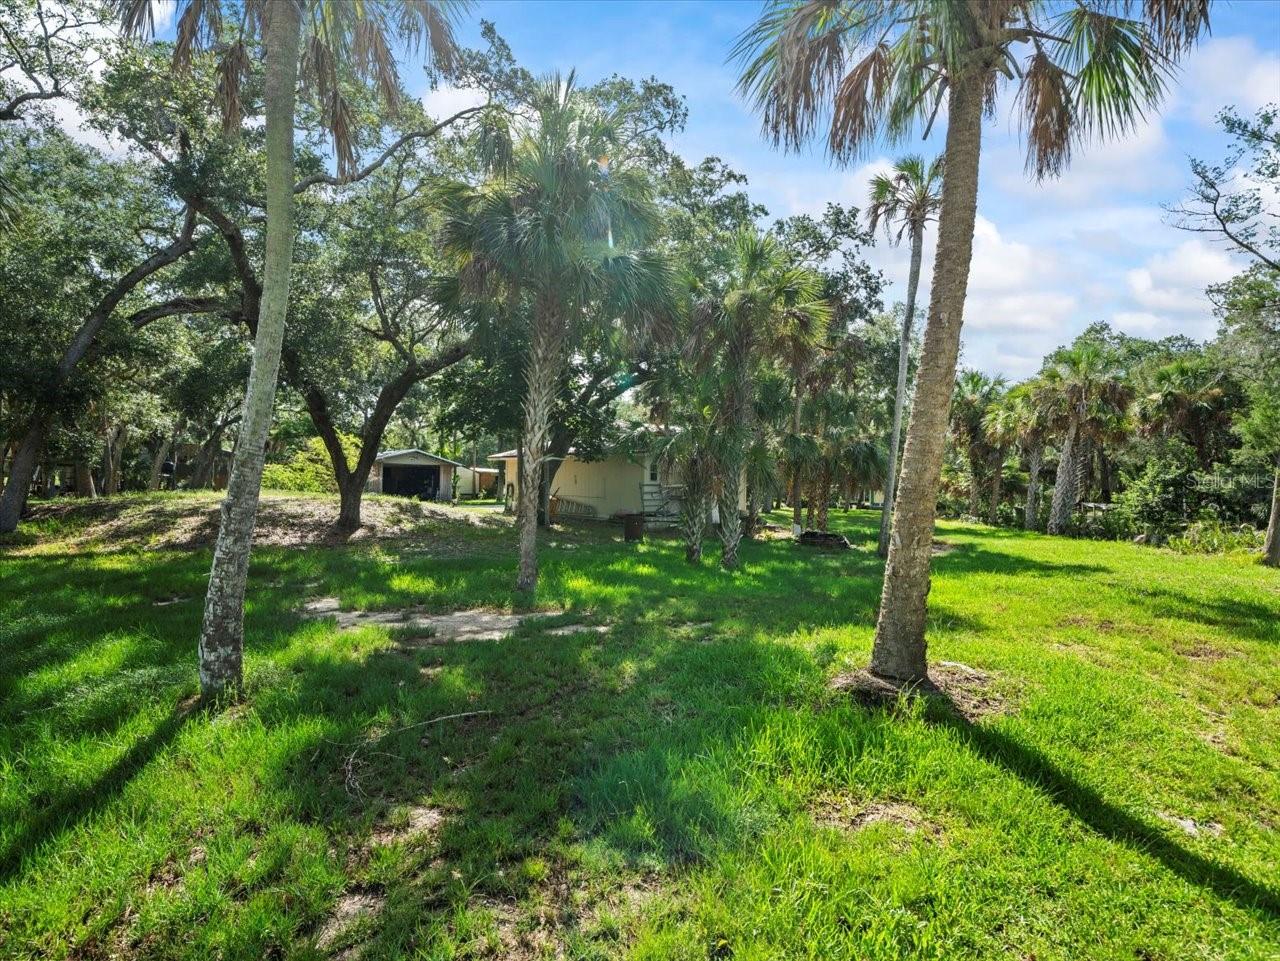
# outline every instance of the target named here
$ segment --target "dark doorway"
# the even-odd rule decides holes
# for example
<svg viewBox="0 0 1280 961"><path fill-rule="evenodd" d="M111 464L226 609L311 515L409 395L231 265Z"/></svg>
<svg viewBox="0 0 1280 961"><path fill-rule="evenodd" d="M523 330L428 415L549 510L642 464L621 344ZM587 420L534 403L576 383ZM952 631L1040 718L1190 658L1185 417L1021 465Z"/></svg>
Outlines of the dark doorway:
<svg viewBox="0 0 1280 961"><path fill-rule="evenodd" d="M440 466L383 464L382 493L433 500L436 498L440 484Z"/></svg>

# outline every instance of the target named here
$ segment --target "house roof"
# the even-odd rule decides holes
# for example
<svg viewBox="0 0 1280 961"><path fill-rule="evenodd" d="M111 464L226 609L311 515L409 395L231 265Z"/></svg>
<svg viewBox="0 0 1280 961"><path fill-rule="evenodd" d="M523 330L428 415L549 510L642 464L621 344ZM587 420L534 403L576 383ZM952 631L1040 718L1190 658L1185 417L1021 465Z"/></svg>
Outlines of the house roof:
<svg viewBox="0 0 1280 961"><path fill-rule="evenodd" d="M458 467L465 467L465 465L451 459L415 448L403 449L386 451L379 453L375 459L380 462L395 459L405 455L416 454Z"/></svg>
<svg viewBox="0 0 1280 961"><path fill-rule="evenodd" d="M489 455L486 460L501 460L514 459L518 457L518 449L512 449L510 450ZM566 456L571 456L576 453L576 449L571 447L568 451Z"/></svg>

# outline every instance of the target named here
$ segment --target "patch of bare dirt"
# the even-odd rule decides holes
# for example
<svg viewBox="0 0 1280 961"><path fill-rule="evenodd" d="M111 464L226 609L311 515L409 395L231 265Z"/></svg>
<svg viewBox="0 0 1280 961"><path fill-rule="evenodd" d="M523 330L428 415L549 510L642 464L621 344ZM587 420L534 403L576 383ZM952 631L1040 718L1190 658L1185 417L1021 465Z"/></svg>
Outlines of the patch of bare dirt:
<svg viewBox="0 0 1280 961"><path fill-rule="evenodd" d="M1059 626L1081 628L1107 634L1112 633L1117 629L1115 623L1106 619L1097 619L1083 615L1071 615L1062 619Z"/></svg>
<svg viewBox="0 0 1280 961"><path fill-rule="evenodd" d="M322 927L317 938L316 947L322 951L330 951L345 932L361 920L374 917L383 907L385 900L380 894L365 892L348 892L340 897L334 911Z"/></svg>
<svg viewBox="0 0 1280 961"><path fill-rule="evenodd" d="M500 512L480 512L392 497L367 497L362 504L362 526L354 532L337 531L338 498L267 493L261 498L255 528L255 544L290 548L393 540L412 540L412 551L453 556L472 554L485 547L488 532L509 532L514 521ZM220 498L196 493L169 497L123 495L93 499L68 499L32 506L32 520L57 519L81 525L73 532L59 537L59 543L73 547L104 546L112 550L148 548L196 549L213 545L219 525ZM478 539L449 535L448 528L460 525L477 528Z"/></svg>
<svg viewBox="0 0 1280 961"><path fill-rule="evenodd" d="M541 611L529 614L516 614L477 609L438 613L425 612L417 608L365 611L343 610L338 599L333 597L321 597L307 602L303 608L303 615L310 618L333 618L341 630L349 630L371 625L380 625L406 632L400 641L407 646L437 645L460 642L500 640L508 636L527 620L563 614L563 610ZM556 637L584 633L606 634L612 627L608 624L569 623L544 628L542 632Z"/></svg>
<svg viewBox="0 0 1280 961"><path fill-rule="evenodd" d="M908 833L920 833L935 837L940 836L942 831L939 825L929 820L921 810L909 803L893 800L866 802L843 795L828 795L819 799L811 809L812 816L819 825L852 832L877 824L887 824L900 828Z"/></svg>
<svg viewBox="0 0 1280 961"><path fill-rule="evenodd" d="M1177 644L1174 648L1175 652L1182 656L1194 661L1214 662L1232 656L1232 652L1225 651L1203 642L1196 642L1189 644Z"/></svg>
<svg viewBox="0 0 1280 961"><path fill-rule="evenodd" d="M952 553L957 549L957 545L946 542L934 540L931 545L931 552L932 556L940 556Z"/></svg>
<svg viewBox="0 0 1280 961"><path fill-rule="evenodd" d="M418 839L434 832L445 819L440 809L419 805L411 807L402 815L387 823L376 826L371 837L372 843L377 846L385 846Z"/></svg>
<svg viewBox="0 0 1280 961"><path fill-rule="evenodd" d="M928 680L922 683L904 684L876 676L865 670L837 676L829 683L832 688L850 695L855 701L869 708L896 708L902 698L927 697L971 721L1008 711L1008 699L997 690L994 675L958 662L940 661L930 666Z"/></svg>
<svg viewBox="0 0 1280 961"><path fill-rule="evenodd" d="M1190 836L1198 836L1206 834L1215 837L1221 836L1224 829L1219 822L1199 822L1189 817L1181 817L1163 812L1157 812L1157 817L1161 820L1176 826Z"/></svg>

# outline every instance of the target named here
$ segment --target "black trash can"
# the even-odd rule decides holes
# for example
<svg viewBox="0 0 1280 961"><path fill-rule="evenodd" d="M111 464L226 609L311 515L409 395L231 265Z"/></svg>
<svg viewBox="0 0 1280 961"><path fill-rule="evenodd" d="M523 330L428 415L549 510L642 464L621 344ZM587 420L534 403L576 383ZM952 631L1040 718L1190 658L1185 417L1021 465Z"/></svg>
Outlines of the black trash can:
<svg viewBox="0 0 1280 961"><path fill-rule="evenodd" d="M624 538L626 542L639 542L643 541L644 535L644 514L634 513L623 516L624 528Z"/></svg>

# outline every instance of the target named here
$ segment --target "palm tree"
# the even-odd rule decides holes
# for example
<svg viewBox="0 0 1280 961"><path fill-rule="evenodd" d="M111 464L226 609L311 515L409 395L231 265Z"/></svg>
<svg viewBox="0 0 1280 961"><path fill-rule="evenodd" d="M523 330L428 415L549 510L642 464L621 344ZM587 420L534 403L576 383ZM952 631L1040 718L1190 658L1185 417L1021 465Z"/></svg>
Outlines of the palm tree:
<svg viewBox="0 0 1280 961"><path fill-rule="evenodd" d="M815 271L793 264L775 237L751 229L740 231L735 239L735 254L729 280L714 319L721 333L725 387L721 410L723 466L720 490L720 533L723 546L722 566L735 568L742 527L738 511L744 453L749 443L753 407L751 381L756 365L768 350L798 371L825 336L831 311L822 297L822 279ZM797 411L799 407L800 387L797 382Z"/></svg>
<svg viewBox="0 0 1280 961"><path fill-rule="evenodd" d="M926 164L921 157L912 155L897 160L892 174L879 174L872 179L867 214L872 232L882 222L891 243L900 244L905 233L912 247L906 302L900 340L893 418L878 542L878 554L887 558L896 485L897 461L900 444L912 330L921 266L924 231L928 221L935 219L941 203L942 159L938 157Z"/></svg>
<svg viewBox="0 0 1280 961"><path fill-rule="evenodd" d="M390 49L401 40L418 49L424 44L437 63L447 65L456 55L451 23L466 4L449 0L391 0L378 4L333 3L322 0L245 0L187 0L179 5L174 52L175 69L189 70L195 50L204 47L219 49L219 96L227 130L235 130L241 119L240 83L248 77L256 55L265 59L265 252L252 366L208 584L199 649L201 691L205 699L237 694L242 686L243 618L244 599L267 437L271 424L290 288L295 230L294 134L296 93L300 74L307 92L315 93L322 122L332 135L340 176L354 169L356 113L343 94L340 81L349 73L369 85L388 103L395 104L401 85ZM151 0L116 0L126 34L150 34L154 28ZM233 27L224 33L224 11Z"/></svg>
<svg viewBox="0 0 1280 961"><path fill-rule="evenodd" d="M1048 416L1043 399L1043 383L1037 379L1018 384L1006 393L988 412L985 423L989 443L1000 452L1000 461L1008 447L1016 445L1027 463L1028 477L1023 526L1025 530L1034 530L1037 526L1039 506L1039 479L1045 443L1049 432ZM998 503L1001 471L993 479L993 503Z"/></svg>
<svg viewBox="0 0 1280 961"><path fill-rule="evenodd" d="M685 560L695 566L701 563L705 533L710 519L711 508L718 490L720 476L717 460L715 424L708 407L689 411L682 424L668 433L658 448L656 456L681 482L679 505L679 527L685 547Z"/></svg>
<svg viewBox="0 0 1280 961"><path fill-rule="evenodd" d="M1042 377L1053 398L1062 439L1059 448L1059 460L1048 529L1051 534L1060 534L1066 531L1079 494L1079 479L1082 465L1081 448L1084 443L1099 440L1112 433L1112 426L1128 407L1133 394L1123 379L1124 373L1113 353L1098 344L1084 343L1057 353Z"/></svg>
<svg viewBox="0 0 1280 961"><path fill-rule="evenodd" d="M807 0L775 0L737 42L734 53L743 67L739 86L762 116L765 134L788 149L800 149L828 120L827 147L834 159L847 163L879 139L901 140L923 122L926 134L946 101L945 174L940 205L937 255L915 395L902 462L871 669L876 674L903 682L927 678L925 626L934 517L972 252L983 116L1006 79L1015 81L1028 145L1028 167L1038 178L1059 173L1081 139L1121 135L1161 99L1174 62L1208 26L1208 0L1146 3L1141 19L1126 16L1136 4L1089 0L1061 6L1024 0L839 0L818 4Z"/></svg>
<svg viewBox="0 0 1280 961"><path fill-rule="evenodd" d="M1194 449L1200 470L1210 471L1230 428L1233 410L1243 399L1238 388L1224 369L1207 357L1179 358L1157 368L1150 376L1150 382L1138 401L1138 417L1145 429L1153 433L1181 435Z"/></svg>
<svg viewBox="0 0 1280 961"><path fill-rule="evenodd" d="M798 537L801 532L801 511L803 483L809 471L816 466L819 456L816 443L802 433L804 399L811 386L809 382L811 371L827 337L833 315L828 304L817 299L822 291L822 277L815 272L802 268L791 268L791 282L797 285L779 305L783 309L775 315L775 322L769 334L769 352L789 374L792 393L791 432L783 441L783 452L790 474L793 518L792 534Z"/></svg>
<svg viewBox="0 0 1280 961"><path fill-rule="evenodd" d="M985 418L1002 394L1005 382L1003 377L990 377L976 370L965 370L958 377L952 398L950 416L951 430L967 459L970 473L968 515L977 518L981 509L981 494L980 481L985 463L992 458L992 449L988 441Z"/></svg>
<svg viewBox="0 0 1280 961"><path fill-rule="evenodd" d="M503 162L480 187L458 183L441 187L443 245L456 259L463 286L479 299L502 299L529 327L529 347L525 363L522 442L523 458L519 489L520 556L517 590L531 593L538 583L537 522L539 479L548 455L551 412L574 335L583 323L623 323L634 331L670 317L675 308L674 275L664 260L644 247L657 218L643 157L633 156L625 139L630 107L606 113L577 89L572 73L565 80L555 74L541 81L533 97L534 120L518 129L508 145L494 152Z"/></svg>

